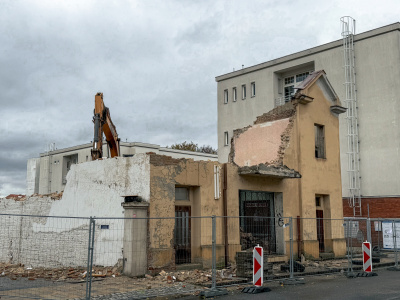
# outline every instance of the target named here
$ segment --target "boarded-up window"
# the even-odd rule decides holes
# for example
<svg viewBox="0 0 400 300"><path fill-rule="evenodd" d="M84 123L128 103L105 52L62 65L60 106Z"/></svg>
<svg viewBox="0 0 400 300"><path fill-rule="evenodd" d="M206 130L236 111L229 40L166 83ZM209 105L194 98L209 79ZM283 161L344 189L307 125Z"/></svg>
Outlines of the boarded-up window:
<svg viewBox="0 0 400 300"><path fill-rule="evenodd" d="M315 157L318 158L325 158L325 147L324 130L324 126L322 125L315 124Z"/></svg>

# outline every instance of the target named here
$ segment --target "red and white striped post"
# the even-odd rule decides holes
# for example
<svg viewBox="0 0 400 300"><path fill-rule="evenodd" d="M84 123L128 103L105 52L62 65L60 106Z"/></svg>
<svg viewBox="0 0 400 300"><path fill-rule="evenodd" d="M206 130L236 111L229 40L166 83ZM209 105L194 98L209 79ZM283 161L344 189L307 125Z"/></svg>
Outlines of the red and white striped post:
<svg viewBox="0 0 400 300"><path fill-rule="evenodd" d="M254 286L259 287L263 286L263 248L258 245L254 247L253 254L253 282Z"/></svg>
<svg viewBox="0 0 400 300"><path fill-rule="evenodd" d="M368 242L363 242L362 246L363 254L363 269L364 271L369 273L372 272L372 265L371 248L371 244Z"/></svg>

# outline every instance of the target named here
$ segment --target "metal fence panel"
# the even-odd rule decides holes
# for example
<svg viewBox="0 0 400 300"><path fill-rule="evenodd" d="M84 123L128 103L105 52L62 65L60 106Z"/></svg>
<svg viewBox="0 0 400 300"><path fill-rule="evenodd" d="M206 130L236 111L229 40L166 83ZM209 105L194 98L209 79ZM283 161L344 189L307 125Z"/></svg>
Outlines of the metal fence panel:
<svg viewBox="0 0 400 300"><path fill-rule="evenodd" d="M201 291L217 291L218 286L251 282L253 273L253 248L258 245L264 248L264 279L281 280L285 278L296 280L310 274L337 272L343 270L349 273L358 272L362 269L361 243L369 238L373 249L373 259L382 266L398 266L398 249L400 245L400 222L396 220L387 220L359 218L332 219L322 218L294 218L254 216L238 217L192 217L189 207L177 207L173 218L158 218L138 217L134 213L132 218L74 218L0 214L0 298L7 299L23 298L32 299L89 299L91 295L97 299L107 299L114 294L123 294L128 297L149 297L179 294L197 294Z"/></svg>
<svg viewBox="0 0 400 300"><path fill-rule="evenodd" d="M88 218L72 218L0 214L0 298L5 299L61 299L85 297L85 280L87 264L88 236L89 222Z"/></svg>

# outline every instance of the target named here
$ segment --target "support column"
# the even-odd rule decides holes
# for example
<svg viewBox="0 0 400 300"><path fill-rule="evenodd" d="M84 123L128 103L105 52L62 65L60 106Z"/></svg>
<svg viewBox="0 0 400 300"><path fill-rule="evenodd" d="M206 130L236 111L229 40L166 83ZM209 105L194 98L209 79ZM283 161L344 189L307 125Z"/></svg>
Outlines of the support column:
<svg viewBox="0 0 400 300"><path fill-rule="evenodd" d="M125 202L121 204L124 209L124 229L123 252L123 274L132 277L146 274L147 268L147 241L148 209L149 203L145 202Z"/></svg>

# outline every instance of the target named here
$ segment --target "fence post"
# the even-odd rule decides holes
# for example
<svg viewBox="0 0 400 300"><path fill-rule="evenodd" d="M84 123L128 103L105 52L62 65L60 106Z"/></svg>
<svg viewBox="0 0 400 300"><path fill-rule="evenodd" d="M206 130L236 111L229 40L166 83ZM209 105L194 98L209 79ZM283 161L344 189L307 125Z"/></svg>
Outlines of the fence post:
<svg viewBox="0 0 400 300"><path fill-rule="evenodd" d="M90 300L91 296L91 288L92 278L93 258L94 243L95 229L95 219L92 217L90 217L89 230L88 251L87 261L86 286L86 300Z"/></svg>
<svg viewBox="0 0 400 300"><path fill-rule="evenodd" d="M280 282L283 284L290 285L304 284L304 278L294 278L294 262L293 255L294 257L293 248L293 222L292 217L289 217L289 223L283 225L285 227L289 226L289 246L290 250L289 265L290 276L286 279L284 279Z"/></svg>
<svg viewBox="0 0 400 300"><path fill-rule="evenodd" d="M398 254L397 243L397 239L396 224L394 220L393 219L392 224L393 239L395 254L395 269L398 269Z"/></svg>
<svg viewBox="0 0 400 300"><path fill-rule="evenodd" d="M212 284L211 289L206 291L202 291L199 296L207 298L219 296L228 294L227 290L225 289L217 289L216 284L216 216L214 215L210 218L212 218Z"/></svg>
<svg viewBox="0 0 400 300"><path fill-rule="evenodd" d="M352 244L352 234L353 230L352 225L352 221L351 219L347 219L347 225L345 220L347 234L348 238L347 247L348 268L346 273L346 277L351 278L356 277L356 276L353 271L353 267L352 265L353 261L353 257L352 253L353 249Z"/></svg>
<svg viewBox="0 0 400 300"><path fill-rule="evenodd" d="M368 217L366 221L367 229L367 240L372 246L371 230L371 221L369 217Z"/></svg>
<svg viewBox="0 0 400 300"><path fill-rule="evenodd" d="M290 217L289 220L289 226L290 244L290 279L293 279L294 277L294 273L293 275L294 270L293 253L293 228L292 217Z"/></svg>
<svg viewBox="0 0 400 300"><path fill-rule="evenodd" d="M215 290L216 290L216 217L214 214L212 217L212 288L210 289Z"/></svg>
<svg viewBox="0 0 400 300"><path fill-rule="evenodd" d="M380 229L380 231L378 231L378 250L379 258L381 255L380 239L380 236L382 232L382 222L380 221L380 217L378 220L378 230Z"/></svg>

